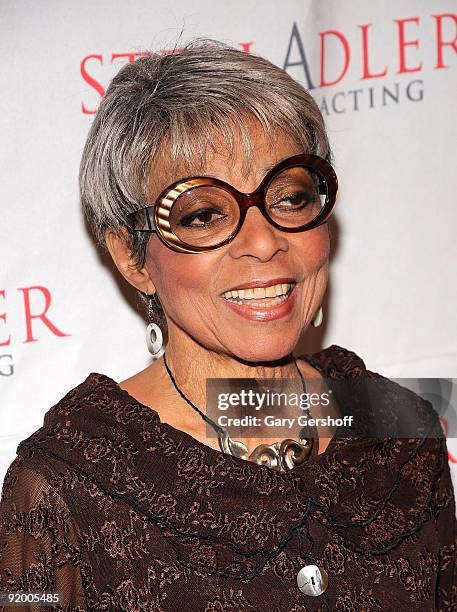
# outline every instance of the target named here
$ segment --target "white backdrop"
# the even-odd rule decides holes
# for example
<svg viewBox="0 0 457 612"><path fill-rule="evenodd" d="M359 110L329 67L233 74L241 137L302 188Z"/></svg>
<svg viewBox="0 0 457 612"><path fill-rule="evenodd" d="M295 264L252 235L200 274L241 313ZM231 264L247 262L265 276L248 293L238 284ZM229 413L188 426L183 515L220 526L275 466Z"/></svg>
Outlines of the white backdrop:
<svg viewBox="0 0 457 612"><path fill-rule="evenodd" d="M0 483L20 441L41 426L45 411L71 388L95 370L121 381L147 365L148 357L144 341L145 323L109 264L97 255L83 222L77 196L77 172L83 145L98 102L110 79L135 52L172 48L182 30L182 41L198 36L212 37L262 55L288 71L310 89L326 117L341 189L332 225L333 245L330 282L324 306L324 325L305 334L300 348L310 352L334 343L356 351L370 369L394 377L457 377L456 272L457 243L455 239L457 178L456 165L457 4L455 0L404 0L397 2L350 0L291 0L275 1L233 0L222 4L207 0L100 0L94 3L87 0L2 0L0 7L0 61L2 66L1 125L0 324ZM450 459L457 475L457 440L449 440Z"/></svg>

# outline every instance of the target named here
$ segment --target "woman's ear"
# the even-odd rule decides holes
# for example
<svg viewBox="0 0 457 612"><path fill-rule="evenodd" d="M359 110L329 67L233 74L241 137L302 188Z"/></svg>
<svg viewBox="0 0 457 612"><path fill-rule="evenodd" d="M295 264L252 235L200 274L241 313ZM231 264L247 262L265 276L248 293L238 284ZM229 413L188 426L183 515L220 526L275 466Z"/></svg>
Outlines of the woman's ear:
<svg viewBox="0 0 457 612"><path fill-rule="evenodd" d="M135 259L128 245L127 236L127 229L121 228L121 234L111 229L105 230L105 241L109 252L115 264L119 271L129 283L144 293L151 294L155 292L155 287L145 267L139 269L135 264Z"/></svg>

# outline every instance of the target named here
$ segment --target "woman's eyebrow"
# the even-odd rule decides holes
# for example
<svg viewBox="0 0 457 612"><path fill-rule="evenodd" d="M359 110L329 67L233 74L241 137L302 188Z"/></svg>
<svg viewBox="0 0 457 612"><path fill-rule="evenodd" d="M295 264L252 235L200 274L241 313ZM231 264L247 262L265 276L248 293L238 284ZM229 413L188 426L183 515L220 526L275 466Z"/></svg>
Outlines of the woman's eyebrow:
<svg viewBox="0 0 457 612"><path fill-rule="evenodd" d="M266 174L276 166L286 159L287 159L292 156L291 155L287 155L282 157L276 161L271 163L267 165L262 168L262 172Z"/></svg>
<svg viewBox="0 0 457 612"><path fill-rule="evenodd" d="M266 174L267 173L283 160L279 160L267 165L262 168L262 172Z"/></svg>

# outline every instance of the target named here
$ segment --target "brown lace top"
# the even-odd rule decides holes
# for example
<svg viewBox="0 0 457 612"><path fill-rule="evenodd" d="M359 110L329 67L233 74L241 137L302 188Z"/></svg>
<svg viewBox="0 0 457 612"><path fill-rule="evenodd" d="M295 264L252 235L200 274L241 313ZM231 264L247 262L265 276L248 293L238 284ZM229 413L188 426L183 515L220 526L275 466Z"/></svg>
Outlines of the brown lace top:
<svg viewBox="0 0 457 612"><path fill-rule="evenodd" d="M107 376L93 373L46 413L43 426L18 446L18 455L6 474L0 506L0 591L61 591L64 611L167 611L236 612L245 611L298 612L336 610L340 612L457 610L455 508L445 441L442 437L402 438L334 438L324 453L285 474L214 450L160 420L157 412L139 403ZM318 353L302 356L337 386L340 380L370 378L381 388L386 422L405 410L412 410L426 421L434 418L430 404L412 392L365 368L363 361L352 352L334 345ZM328 587L320 596L305 595L297 587L297 572L311 563L328 573ZM349 392L339 391L338 403L362 414L365 409L358 383Z"/></svg>

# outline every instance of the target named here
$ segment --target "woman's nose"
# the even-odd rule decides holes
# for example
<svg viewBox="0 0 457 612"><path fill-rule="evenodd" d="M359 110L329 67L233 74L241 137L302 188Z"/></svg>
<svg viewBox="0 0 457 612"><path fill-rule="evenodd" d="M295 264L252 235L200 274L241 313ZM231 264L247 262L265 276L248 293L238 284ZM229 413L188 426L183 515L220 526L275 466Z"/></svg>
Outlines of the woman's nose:
<svg viewBox="0 0 457 612"><path fill-rule="evenodd" d="M287 234L275 228L262 214L257 206L252 206L248 210L243 223L238 233L230 244L229 252L235 259L244 255L250 255L256 257L262 261L268 261L279 250L287 251L289 246Z"/></svg>

